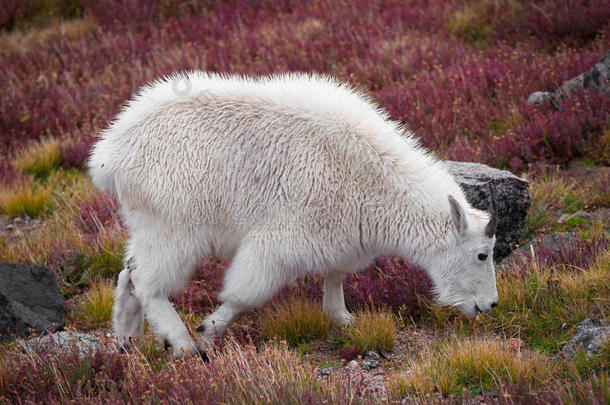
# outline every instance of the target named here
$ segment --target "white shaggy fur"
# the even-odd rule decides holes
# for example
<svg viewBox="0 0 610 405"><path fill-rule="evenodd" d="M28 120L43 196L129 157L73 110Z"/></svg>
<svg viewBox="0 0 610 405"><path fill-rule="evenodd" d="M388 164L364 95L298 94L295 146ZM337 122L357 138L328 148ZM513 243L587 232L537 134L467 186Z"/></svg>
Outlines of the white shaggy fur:
<svg viewBox="0 0 610 405"><path fill-rule="evenodd" d="M377 255L399 255L425 268L435 283L439 302L458 307L468 315L489 311L498 298L491 258L495 237L486 237L484 230L490 216L469 206L460 188L439 162L419 147L412 135L391 120L370 101L349 87L326 77L292 74L256 79L191 72L155 82L141 90L96 142L88 165L95 185L117 195L129 233L126 267L119 276L113 318L115 331L122 336L140 335L145 315L154 332L172 345L176 354L193 351L196 346L167 297L185 287L197 262L204 257L232 258L220 297L222 305L202 323L202 345L209 345L217 335L221 336L238 313L263 304L286 284L307 273L325 274L324 310L339 324L347 324L352 318L344 305L342 283L346 272L359 271ZM449 194L457 201L450 205Z"/></svg>

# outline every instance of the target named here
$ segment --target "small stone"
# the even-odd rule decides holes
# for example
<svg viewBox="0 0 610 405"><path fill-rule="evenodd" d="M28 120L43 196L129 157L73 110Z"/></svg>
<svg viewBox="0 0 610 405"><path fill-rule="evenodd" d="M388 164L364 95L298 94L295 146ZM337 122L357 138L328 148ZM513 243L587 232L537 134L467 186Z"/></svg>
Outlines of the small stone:
<svg viewBox="0 0 610 405"><path fill-rule="evenodd" d="M538 91L534 92L529 95L527 100L527 104L532 105L538 105L542 104L547 100L551 100L553 96L550 92L549 92Z"/></svg>
<svg viewBox="0 0 610 405"><path fill-rule="evenodd" d="M350 369L356 369L358 366L358 362L356 360L352 360L347 364L347 368Z"/></svg>
<svg viewBox="0 0 610 405"><path fill-rule="evenodd" d="M33 350L36 349L51 353L55 355L59 355L65 352L70 352L75 349L78 351L79 357L84 357L89 353L94 352L106 344L113 343L119 347L121 342L120 338L115 336L107 337L106 338L84 333L62 331L40 337L31 338L23 341L22 346Z"/></svg>
<svg viewBox="0 0 610 405"><path fill-rule="evenodd" d="M582 348L587 356L593 356L599 352L606 340L610 338L610 326L603 320L586 319L578 326L575 335L566 343L562 349L562 355L571 356L577 348Z"/></svg>
<svg viewBox="0 0 610 405"><path fill-rule="evenodd" d="M326 376L330 375L333 370L334 370L334 366L326 366L328 367L319 368L318 371L318 375L322 376Z"/></svg>
<svg viewBox="0 0 610 405"><path fill-rule="evenodd" d="M374 351L368 351L366 354L366 358L374 360L379 360L381 356L376 352Z"/></svg>
<svg viewBox="0 0 610 405"><path fill-rule="evenodd" d="M379 367L379 363L378 360L366 360L362 363L362 367L366 370L370 370Z"/></svg>
<svg viewBox="0 0 610 405"><path fill-rule="evenodd" d="M484 395L489 396L493 398L497 398L498 397L498 393L497 390L492 390L484 393Z"/></svg>

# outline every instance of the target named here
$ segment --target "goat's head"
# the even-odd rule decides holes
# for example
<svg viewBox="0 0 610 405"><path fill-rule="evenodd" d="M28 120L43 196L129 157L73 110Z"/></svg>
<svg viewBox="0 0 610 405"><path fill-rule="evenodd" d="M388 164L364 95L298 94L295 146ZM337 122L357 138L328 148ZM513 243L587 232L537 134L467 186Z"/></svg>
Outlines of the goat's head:
<svg viewBox="0 0 610 405"><path fill-rule="evenodd" d="M480 312L489 313L498 302L498 298L493 260L493 250L496 238L495 234L498 217L493 196L489 217L483 212L474 209L466 211L462 205L450 195L448 196L452 228L449 246L442 252L431 259L430 273L436 285L437 298L440 304L457 307L461 312L468 316L475 316Z"/></svg>

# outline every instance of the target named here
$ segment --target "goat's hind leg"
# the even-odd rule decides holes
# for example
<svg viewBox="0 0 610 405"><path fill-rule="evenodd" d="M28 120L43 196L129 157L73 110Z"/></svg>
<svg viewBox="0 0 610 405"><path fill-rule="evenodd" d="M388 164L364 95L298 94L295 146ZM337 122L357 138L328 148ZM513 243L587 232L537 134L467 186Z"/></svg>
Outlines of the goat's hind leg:
<svg viewBox="0 0 610 405"><path fill-rule="evenodd" d="M135 269L135 261L133 257L130 257L125 261L124 268L119 275L116 289L115 290L115 300L113 308L113 327L115 334L125 339L141 336L143 333L144 315L141 302L134 294L134 287L129 274Z"/></svg>
<svg viewBox="0 0 610 405"><path fill-rule="evenodd" d="M158 247L147 244L136 246L135 253L137 268L131 272L130 277L134 287L134 293L141 303L147 322L157 337L167 345L172 347L174 357L180 357L198 351L186 327L173 307L170 302L168 296L182 290L185 286L189 279L196 260L195 255L190 255L182 249L176 248L171 248L171 244L164 240Z"/></svg>

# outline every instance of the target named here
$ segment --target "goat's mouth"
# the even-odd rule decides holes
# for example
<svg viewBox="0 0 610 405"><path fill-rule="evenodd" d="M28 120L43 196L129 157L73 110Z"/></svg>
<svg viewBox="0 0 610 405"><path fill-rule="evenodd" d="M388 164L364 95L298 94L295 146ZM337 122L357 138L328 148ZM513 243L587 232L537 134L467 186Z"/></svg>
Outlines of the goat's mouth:
<svg viewBox="0 0 610 405"><path fill-rule="evenodd" d="M460 305L457 305L457 309L463 314L468 317L473 318L477 316L478 314L482 312L478 306L474 303L464 303Z"/></svg>

